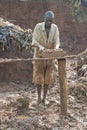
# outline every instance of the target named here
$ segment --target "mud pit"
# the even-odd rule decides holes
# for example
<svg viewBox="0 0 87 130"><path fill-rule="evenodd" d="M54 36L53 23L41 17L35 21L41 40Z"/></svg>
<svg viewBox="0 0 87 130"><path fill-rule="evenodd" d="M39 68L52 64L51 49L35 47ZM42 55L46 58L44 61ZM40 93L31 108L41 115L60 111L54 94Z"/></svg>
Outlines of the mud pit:
<svg viewBox="0 0 87 130"><path fill-rule="evenodd" d="M3 128L6 130L15 130L13 129L20 130L36 130L34 129L41 130L58 130L56 129L63 130L78 130L76 129L82 130L86 130L87 126L87 105L86 101L87 97L85 95L81 94L75 95L76 92L81 92L82 87L84 88L82 83L78 82L76 71L74 69L74 64L72 64L76 62L75 60L67 60L67 72L68 92L68 113L67 117L60 115L60 90L58 80L58 75L57 75L55 80L55 84L51 86L49 86L49 89L47 97L47 103L45 107L42 105L39 106L39 109L36 104L37 100L36 88L34 86L30 86L30 83L23 84L25 83L20 84L16 82L2 83L0 83L0 115L1 121L0 119L1 125L1 130L3 130ZM29 100L29 108L27 109L18 109L18 104L17 99L21 98L23 97L27 97ZM87 89L83 90L86 91L87 91ZM80 95L80 99L79 97Z"/></svg>
<svg viewBox="0 0 87 130"><path fill-rule="evenodd" d="M68 116L64 117L60 115L60 99L58 75L56 73L55 76L56 77L54 86L49 86L49 89L47 97L48 104L44 108L42 104L39 108L37 108L36 103L37 96L36 93L36 89L34 85L32 83L32 65L31 61L10 63L0 64L0 129L3 130L78 130L86 130L87 128L87 105L86 101L87 97L83 95L82 94L80 99L75 96L74 93L77 86L79 87L79 89L83 87L82 83L78 83L78 79L77 74L75 69L76 59L71 59L67 60L67 66L66 68L67 72L68 94ZM55 13L56 17L56 22L59 27L60 31L60 35L62 46L67 52L69 54L77 54L83 51L86 47L87 35L86 37L87 31L87 23L82 24L78 24L74 22L69 12L70 12L68 6L67 8L63 5L57 2L58 3L52 2L54 3L47 3L47 7L48 9L52 9ZM6 19L7 20L13 21L15 24L19 25L23 28L29 28L33 29L36 23L42 21L42 15L45 13L43 12L47 9L43 9L43 6L41 2L27 2L27 3L15 1L13 3L11 0L5 1L1 0L0 5L0 16ZM6 51L4 52L0 51L0 58L27 58L32 57L32 54L31 54L28 49L27 51L23 50L22 52L18 51L14 46L12 50ZM18 104L16 99L20 97L26 97L26 95L29 99L29 108L26 110L18 111L17 108ZM62 10L66 8L66 11Z"/></svg>

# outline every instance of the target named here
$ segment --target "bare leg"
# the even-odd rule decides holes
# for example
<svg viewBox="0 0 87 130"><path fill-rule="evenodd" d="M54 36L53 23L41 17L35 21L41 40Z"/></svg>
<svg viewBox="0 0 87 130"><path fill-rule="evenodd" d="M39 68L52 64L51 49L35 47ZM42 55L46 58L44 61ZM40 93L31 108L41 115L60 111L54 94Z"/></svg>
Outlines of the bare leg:
<svg viewBox="0 0 87 130"><path fill-rule="evenodd" d="M37 85L37 89L38 99L38 106L41 102L41 94L42 86L41 85Z"/></svg>
<svg viewBox="0 0 87 130"><path fill-rule="evenodd" d="M42 101L45 105L45 101L48 89L48 85L44 85L43 97Z"/></svg>

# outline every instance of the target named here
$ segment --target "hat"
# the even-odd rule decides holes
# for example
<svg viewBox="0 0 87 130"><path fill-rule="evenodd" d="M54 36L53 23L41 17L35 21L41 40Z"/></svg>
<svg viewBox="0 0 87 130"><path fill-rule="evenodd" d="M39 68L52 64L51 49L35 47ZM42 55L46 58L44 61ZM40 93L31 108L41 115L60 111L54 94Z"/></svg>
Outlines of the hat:
<svg viewBox="0 0 87 130"><path fill-rule="evenodd" d="M47 11L44 16L45 19L51 18L54 19L54 17L55 17L53 12L51 11Z"/></svg>

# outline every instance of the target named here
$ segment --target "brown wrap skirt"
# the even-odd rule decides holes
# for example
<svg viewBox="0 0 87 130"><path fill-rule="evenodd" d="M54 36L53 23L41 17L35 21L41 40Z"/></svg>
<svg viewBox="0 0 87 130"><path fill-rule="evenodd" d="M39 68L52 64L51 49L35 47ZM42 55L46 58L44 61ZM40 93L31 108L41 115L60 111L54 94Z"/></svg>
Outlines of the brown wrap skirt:
<svg viewBox="0 0 87 130"><path fill-rule="evenodd" d="M42 61L43 60L39 61L33 61L33 78L32 82L35 84L43 84L44 85L45 84L50 85L48 84L53 84L54 82L54 61L52 60L48 60Z"/></svg>

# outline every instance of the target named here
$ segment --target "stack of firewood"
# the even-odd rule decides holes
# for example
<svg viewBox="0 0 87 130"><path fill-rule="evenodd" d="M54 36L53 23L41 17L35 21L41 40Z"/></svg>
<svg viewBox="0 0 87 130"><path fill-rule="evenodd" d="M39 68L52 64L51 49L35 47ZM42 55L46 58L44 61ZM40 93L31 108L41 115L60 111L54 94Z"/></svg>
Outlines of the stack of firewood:
<svg viewBox="0 0 87 130"><path fill-rule="evenodd" d="M13 38L17 44L17 47L18 45L20 49L28 47L28 49L31 45L32 39L32 30L30 29L23 29L19 26L13 24L7 21L4 21L1 17L0 22L0 44L2 48L3 51L8 48L10 47L10 41L11 41L12 44L12 40ZM10 38L11 40L9 40Z"/></svg>

